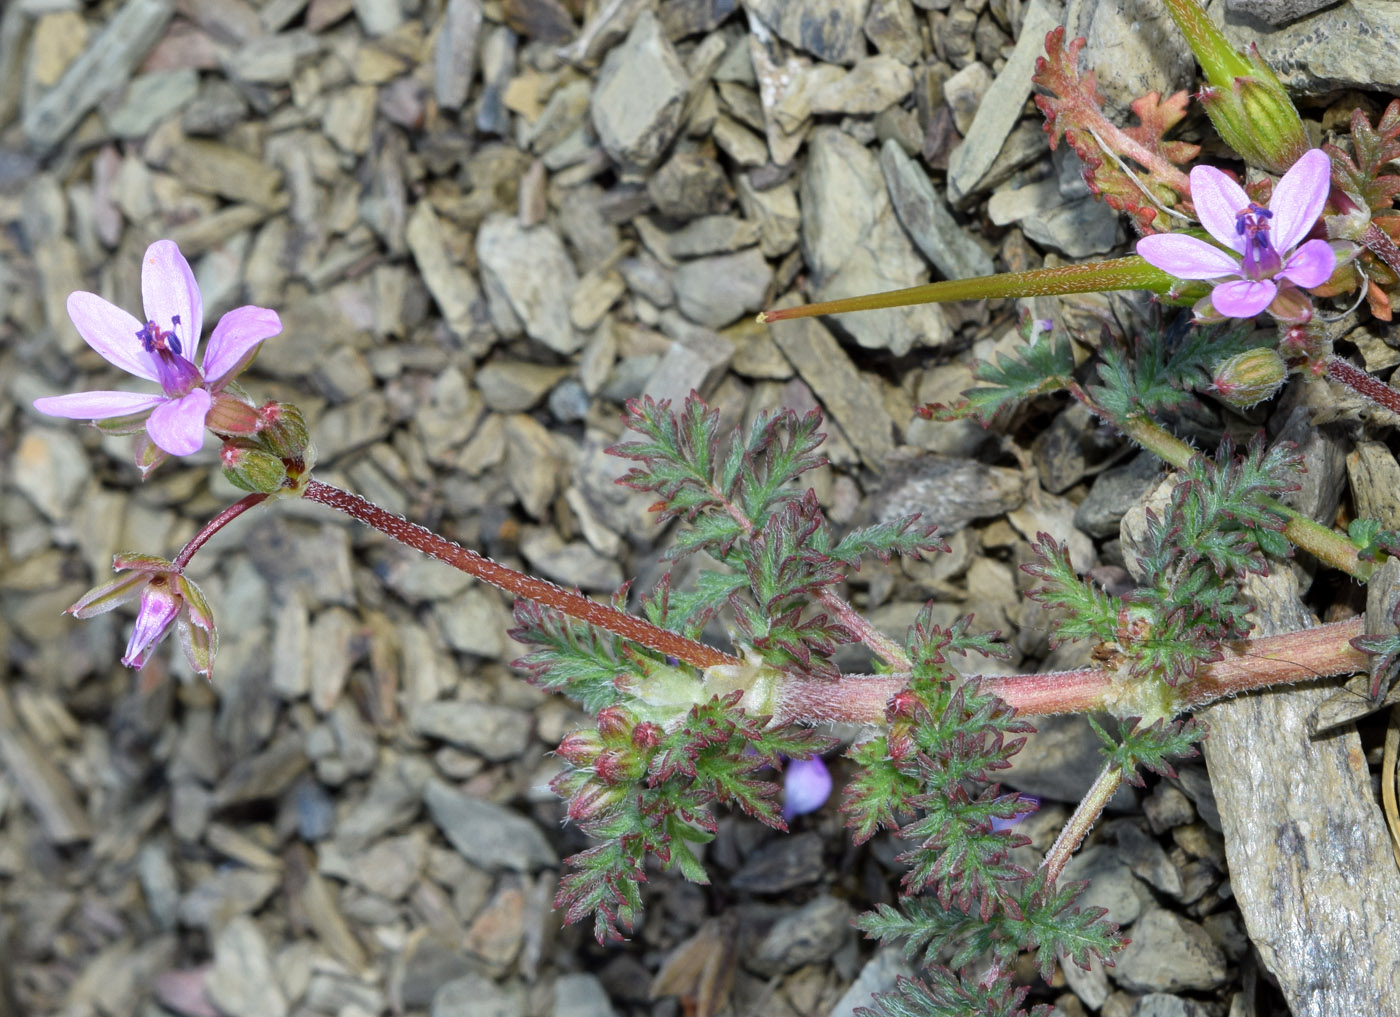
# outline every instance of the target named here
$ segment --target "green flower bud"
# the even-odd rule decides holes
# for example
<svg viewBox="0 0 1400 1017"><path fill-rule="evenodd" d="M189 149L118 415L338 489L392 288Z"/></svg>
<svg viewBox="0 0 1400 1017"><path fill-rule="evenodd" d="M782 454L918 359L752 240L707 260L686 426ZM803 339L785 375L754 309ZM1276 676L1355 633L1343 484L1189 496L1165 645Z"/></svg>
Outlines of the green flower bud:
<svg viewBox="0 0 1400 1017"><path fill-rule="evenodd" d="M220 454L224 475L234 486L246 491L273 494L283 489L288 479L287 469L282 459L248 442L230 441L225 444Z"/></svg>
<svg viewBox="0 0 1400 1017"><path fill-rule="evenodd" d="M1257 348L1230 357L1216 366L1213 381L1213 389L1222 400L1235 407L1245 409L1273 396L1284 384L1288 371L1287 365L1277 351L1271 348Z"/></svg>

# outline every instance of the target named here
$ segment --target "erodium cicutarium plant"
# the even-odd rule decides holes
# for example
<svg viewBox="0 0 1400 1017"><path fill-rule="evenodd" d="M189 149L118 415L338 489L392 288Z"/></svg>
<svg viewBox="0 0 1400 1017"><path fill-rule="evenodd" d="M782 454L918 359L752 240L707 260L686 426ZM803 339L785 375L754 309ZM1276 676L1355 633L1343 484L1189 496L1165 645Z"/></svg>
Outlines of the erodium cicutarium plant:
<svg viewBox="0 0 1400 1017"><path fill-rule="evenodd" d="M1082 908L1061 870L1121 783L1170 770L1206 734L1191 713L1221 697L1280 683L1372 669L1371 699L1379 701L1400 648L1393 626L1362 631L1359 619L1265 639L1251 639L1242 584L1297 548L1364 583L1400 539L1363 520L1345 534L1306 518L1280 501L1296 484L1298 461L1289 449L1221 440L1208 455L1173 435L1165 420L1214 397L1239 406L1270 397L1293 372L1325 375L1397 410L1400 394L1334 355L1318 302L1358 293L1384 317L1400 279L1393 200L1400 182L1387 168L1400 154L1400 100L1373 125L1358 112L1346 147L1311 148L1293 104L1263 61L1228 49L1187 0L1169 0L1196 48L1209 84L1201 98L1222 136L1252 167L1281 177L1242 185L1219 166L1187 166L1200 149L1166 137L1186 114L1186 95L1135 102L1136 126L1111 124L1063 29L1050 33L1037 77L1051 142L1075 146L1092 190L1128 215L1141 234L1134 257L953 282L764 314L765 321L913 302L1134 289L1195 310L1185 329L1154 319L1135 334L1081 335L1027 320L1022 347L985 365L959 405L926 409L931 417L973 417L995 427L1031 401L1065 393L1177 471L1164 505L1148 514L1137 586L1114 593L1077 574L1059 536L1041 533L1033 545L1034 597L1060 613L1058 639L1091 641L1102 650L1093 666L1049 675L977 676L976 660L1001 655L1001 643L969 617L941 626L927 609L902 636L881 632L846 598L846 578L871 559L935 556L945 549L933 519L900 518L838 532L803 477L823 463L820 415L771 412L730 433L698 395L675 407L644 398L626 406L624 438L610 451L633 465L621 483L650 494L659 517L675 527L668 559L693 558L692 579L598 601L504 566L314 477L315 444L295 404L254 401L235 379L282 324L274 310L244 306L222 317L197 360L204 310L191 269L172 241L153 243L143 262L141 319L88 292L69 297L69 315L92 349L154 390L86 392L37 399L36 409L134 436L141 475L217 440L224 475L243 492L170 559L139 552L117 555L116 572L69 609L83 618L135 601L139 610L122 663L141 668L173 630L196 673L216 679L217 630L209 603L184 570L229 521L274 500L299 497L347 515L517 597L514 637L531 648L516 665L538 686L573 698L594 720L561 740L554 789L595 845L571 858L556 901L570 921L591 919L599 939L627 935L640 917L649 863L706 883L701 846L715 834L715 805L734 807L777 830L827 798L832 777L819 758L835 746L822 725L835 721L865 725L848 749L841 809L857 843L889 830L903 838L907 870L897 899L858 920L869 936L900 944L925 967L877 1004L886 1017L1023 1014L1028 988L1011 979L1019 956L1028 952L1044 976L1058 963L1110 962L1121 942L1099 908ZM1039 804L996 783L1043 713L1112 713L1101 774L1039 866L1024 866L1017 822ZM868 673L842 673L835 654L854 643L871 662ZM1264 314L1275 332L1251 327Z"/></svg>

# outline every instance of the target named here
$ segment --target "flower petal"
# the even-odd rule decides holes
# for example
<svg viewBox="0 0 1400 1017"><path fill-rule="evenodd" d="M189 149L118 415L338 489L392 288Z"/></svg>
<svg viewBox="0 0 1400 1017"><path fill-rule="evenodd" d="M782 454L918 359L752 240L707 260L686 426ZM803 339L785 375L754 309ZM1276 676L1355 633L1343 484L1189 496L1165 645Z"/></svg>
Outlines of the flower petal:
<svg viewBox="0 0 1400 1017"><path fill-rule="evenodd" d="M805 760L790 760L784 773L784 794L783 815L786 819L816 811L828 798L832 789L833 780L823 761L818 756Z"/></svg>
<svg viewBox="0 0 1400 1017"><path fill-rule="evenodd" d="M280 333L282 329L279 317L275 311L252 305L246 305L225 313L214 329L203 357L202 370L208 386L216 390L224 382L239 373L255 355L257 347L261 342Z"/></svg>
<svg viewBox="0 0 1400 1017"><path fill-rule="evenodd" d="M1301 288L1308 288L1320 285L1331 276L1336 266L1336 255L1330 243L1321 239L1314 239L1306 242L1293 253L1280 274Z"/></svg>
<svg viewBox="0 0 1400 1017"><path fill-rule="evenodd" d="M83 291L75 291L68 296L66 306L70 317L82 337L88 345L110 363L135 376L155 382L158 376L153 358L142 347L138 334L143 326L135 317L95 294Z"/></svg>
<svg viewBox="0 0 1400 1017"><path fill-rule="evenodd" d="M92 391L36 399L33 404L37 410L48 415L70 419L91 420L100 420L137 414L154 407L165 401L165 396L119 391Z"/></svg>
<svg viewBox="0 0 1400 1017"><path fill-rule="evenodd" d="M1198 238L1182 234L1155 234L1140 239L1136 246L1137 253L1150 264L1181 279L1207 279L1240 274L1241 263L1239 258Z"/></svg>
<svg viewBox="0 0 1400 1017"><path fill-rule="evenodd" d="M175 330L181 344L181 355L192 363L202 328L202 298L190 266L173 241L161 240L150 245L143 259L141 279L144 310L148 321L154 321L163 329L171 329L174 318L178 316L181 325Z"/></svg>
<svg viewBox="0 0 1400 1017"><path fill-rule="evenodd" d="M1197 166L1190 172L1191 198L1198 218L1207 231L1216 239L1243 255L1245 238L1237 231L1237 213L1248 207L1250 200L1242 187L1222 171L1212 166Z"/></svg>
<svg viewBox="0 0 1400 1017"><path fill-rule="evenodd" d="M179 613L179 603L168 588L167 584L152 582L143 591L140 605L133 631L122 660L126 666L139 669L144 666L156 644L166 635Z"/></svg>
<svg viewBox="0 0 1400 1017"><path fill-rule="evenodd" d="M1211 293L1212 304L1219 313L1231 318L1251 318L1262 312L1273 300L1277 292L1277 286L1272 280L1257 280L1239 279L1217 285Z"/></svg>
<svg viewBox="0 0 1400 1017"><path fill-rule="evenodd" d="M1271 241L1276 251L1285 252L1291 250L1316 224L1328 196L1331 178L1331 161L1322 149L1312 149L1299 158L1276 185L1269 206L1274 215L1271 225Z"/></svg>
<svg viewBox="0 0 1400 1017"><path fill-rule="evenodd" d="M211 404L211 397L207 390L199 388L178 399L168 400L154 410L147 422L147 432L153 442L167 453L177 456L190 455L203 448L205 433L205 420Z"/></svg>

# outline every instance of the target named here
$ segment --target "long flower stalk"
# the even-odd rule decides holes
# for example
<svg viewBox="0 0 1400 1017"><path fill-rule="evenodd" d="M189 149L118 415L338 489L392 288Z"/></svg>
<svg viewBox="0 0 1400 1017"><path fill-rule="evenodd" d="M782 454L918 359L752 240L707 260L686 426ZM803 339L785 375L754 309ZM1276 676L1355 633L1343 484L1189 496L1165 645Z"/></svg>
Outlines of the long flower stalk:
<svg viewBox="0 0 1400 1017"><path fill-rule="evenodd" d="M312 479L305 486L302 496L347 514L395 540L514 595L529 599L701 669L721 665L739 665L739 659L716 649L661 628L645 620L549 582L511 569L386 510L355 494Z"/></svg>

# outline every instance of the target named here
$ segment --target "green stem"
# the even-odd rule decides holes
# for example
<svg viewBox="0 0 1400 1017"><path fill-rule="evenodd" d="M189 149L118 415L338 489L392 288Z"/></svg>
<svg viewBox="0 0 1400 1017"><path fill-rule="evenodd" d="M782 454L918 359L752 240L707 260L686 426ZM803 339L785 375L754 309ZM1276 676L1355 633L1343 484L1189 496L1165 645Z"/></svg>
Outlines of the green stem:
<svg viewBox="0 0 1400 1017"><path fill-rule="evenodd" d="M764 323L794 318L922 304L974 299L1030 297L1119 290L1147 290L1166 297L1179 282L1136 255L1110 261L1039 269L1016 273L1003 273L967 279L941 281L904 289L762 312L757 319Z"/></svg>
<svg viewBox="0 0 1400 1017"><path fill-rule="evenodd" d="M1312 520L1301 513L1272 499L1267 499L1266 504L1285 519L1283 534L1290 542L1328 564L1364 583L1376 569L1374 564L1360 561L1356 547L1344 536ZM1145 416L1136 415L1112 422L1141 446L1177 468L1184 468L1197 451Z"/></svg>

